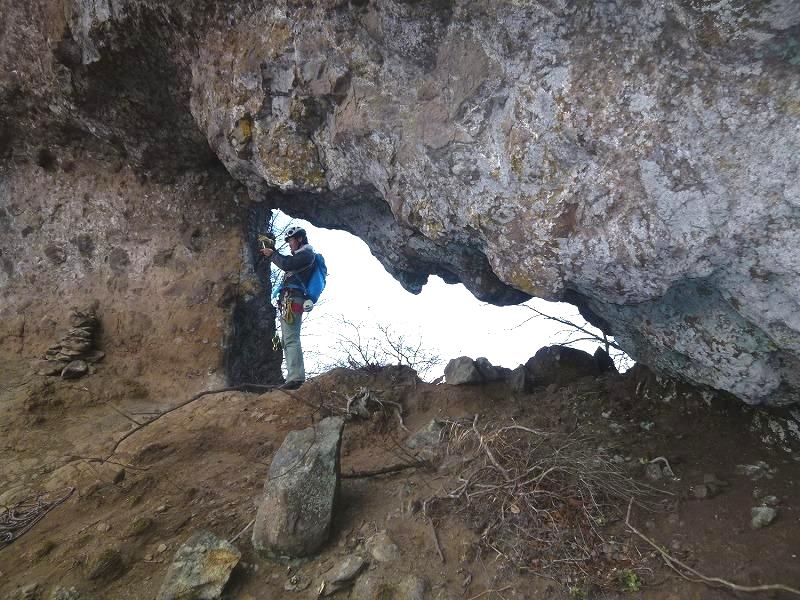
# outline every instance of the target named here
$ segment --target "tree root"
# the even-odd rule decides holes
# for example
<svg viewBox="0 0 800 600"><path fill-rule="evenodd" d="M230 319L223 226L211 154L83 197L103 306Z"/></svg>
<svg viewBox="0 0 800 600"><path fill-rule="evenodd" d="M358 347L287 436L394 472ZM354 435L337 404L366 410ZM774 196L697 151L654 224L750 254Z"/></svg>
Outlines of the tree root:
<svg viewBox="0 0 800 600"><path fill-rule="evenodd" d="M723 587L733 591L751 593L758 592L781 591L800 596L800 590L781 584L771 584L752 586L739 585L718 577L710 577L706 576L672 556L659 546L652 540L643 534L630 523L631 509L634 501L631 497L628 507L625 524L628 529L655 549L664 561L666 565L687 581L706 584L713 587ZM686 576L687 572L695 577Z"/></svg>

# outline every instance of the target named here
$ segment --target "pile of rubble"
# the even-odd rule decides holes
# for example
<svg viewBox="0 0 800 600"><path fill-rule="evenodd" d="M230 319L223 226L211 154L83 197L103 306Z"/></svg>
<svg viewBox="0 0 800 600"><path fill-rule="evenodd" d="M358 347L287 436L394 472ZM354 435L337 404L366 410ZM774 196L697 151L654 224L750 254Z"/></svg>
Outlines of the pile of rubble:
<svg viewBox="0 0 800 600"><path fill-rule="evenodd" d="M93 308L81 311L74 309L70 316L70 328L60 341L50 347L45 353L44 358L35 365L36 372L41 375L60 376L64 379L73 379L81 377L89 373L89 365L98 362L104 358L105 353L95 348L95 343L100 324Z"/></svg>

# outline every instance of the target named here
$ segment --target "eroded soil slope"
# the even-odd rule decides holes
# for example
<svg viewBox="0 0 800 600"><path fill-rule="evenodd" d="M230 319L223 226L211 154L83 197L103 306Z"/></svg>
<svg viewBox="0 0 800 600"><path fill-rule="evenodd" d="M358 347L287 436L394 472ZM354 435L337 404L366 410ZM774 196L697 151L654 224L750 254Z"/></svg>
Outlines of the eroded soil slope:
<svg viewBox="0 0 800 600"><path fill-rule="evenodd" d="M513 549L522 548L513 537L503 547L491 536L498 523L523 523L525 505L514 501L497 510L497 494L455 499L477 448L459 443L471 427L487 436L505 426L519 426L578 444L627 475L639 491L650 485L663 491L648 495L649 512L635 507L631 523L670 554L705 574L748 585L779 583L800 588L799 452L766 448L741 405L686 392L637 368L623 376L612 374L519 394L502 385L464 386L423 384L409 371L390 367L377 373L339 370L320 376L294 392L247 393L231 392L208 395L164 416L127 438L106 462L116 442L134 425L193 396L168 396L103 371L74 382L28 375L26 365L9 363L0 394L0 504L8 506L35 493L75 488L75 492L26 534L0 550L0 598L42 597L74 587L80 599L155 598L175 550L196 530L207 529L230 540L251 522L272 456L289 431L306 427L328 410L339 410L363 387L386 405L369 419L354 418L346 423L342 451L342 490L330 541L318 557L299 565L274 564L254 556L247 531L234 542L244 555L223 595L229 599L314 598L326 573L378 531L386 531L401 550L398 562L371 565L364 576L395 578L414 573L428 582L427 598L593 598L642 597L668 600L731 598L730 593L681 579L663 565L646 542L626 529L623 517L596 524L602 544L587 538L586 547L570 549L564 570ZM407 449L405 440L435 419L462 424L445 428L439 448ZM777 505L778 520L760 530L751 527L751 509L765 502ZM664 457L675 475L654 481L644 476L650 460ZM378 476L363 475L421 458L431 465ZM112 570L96 573L97 559L115 554L121 559ZM575 534L565 513L564 535ZM626 501L613 508L624 517ZM561 574L560 582L537 574ZM334 597L345 598L353 592L346 588ZM794 597L781 591L770 598ZM401 421L393 403L403 406Z"/></svg>

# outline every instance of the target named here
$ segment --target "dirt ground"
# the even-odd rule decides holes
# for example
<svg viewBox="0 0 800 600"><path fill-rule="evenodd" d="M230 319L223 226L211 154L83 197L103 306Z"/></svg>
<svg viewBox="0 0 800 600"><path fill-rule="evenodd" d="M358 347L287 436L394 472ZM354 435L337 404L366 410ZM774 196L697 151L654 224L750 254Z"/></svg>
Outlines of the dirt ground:
<svg viewBox="0 0 800 600"><path fill-rule="evenodd" d="M432 385L418 380L405 370L390 367L377 373L339 370L320 376L294 392L209 394L131 434L109 457L115 444L129 429L201 391L189 388L184 395L158 394L157 385L106 373L102 364L93 375L72 382L30 375L26 363L6 363L0 387L0 509L42 492L61 493L73 486L76 491L20 538L0 550L0 598L50 598L56 588L75 588L80 599L155 598L175 550L195 531L205 529L232 540L252 521L271 459L289 431L307 427L322 417L317 405L341 407L361 387L402 406L402 424L392 404L369 419L352 419L345 426L341 463L343 478L330 541L317 557L297 565L273 564L254 555L247 530L234 543L244 554L222 597L229 599L315 598L324 574L376 532L387 531L402 553L390 570L396 577L412 573L428 581L428 598L604 598L641 597L661 600L718 599L737 597L793 598L792 592L733 592L681 578L618 518L602 525L599 535L621 553L589 548L585 558L578 550L559 581L539 559L513 560L506 548L516 548L516 537L492 541L485 523L498 521L492 498L465 506L462 500L440 499L459 487L464 465L458 443L443 443L437 451L406 449L404 440L433 420L460 419L486 433L510 423L590 445L586 451L605 457L638 486L655 486L649 511L635 506L629 522L666 552L704 575L743 585L781 584L800 589L800 450L768 447L752 428L753 414L737 403L685 390L637 368L623 375L610 374L515 394L503 383L479 386ZM759 530L751 527L751 510L770 496L778 511L777 521ZM675 475L653 482L644 476L649 461L664 457ZM351 477L421 458L431 465L377 476ZM91 578L94 565L111 550L122 559L114 571ZM718 494L705 499L696 491L711 480ZM627 505L621 498L614 510L624 517ZM513 504L508 519L521 518ZM347 588L333 598L348 598ZM757 465L748 472L739 465Z"/></svg>

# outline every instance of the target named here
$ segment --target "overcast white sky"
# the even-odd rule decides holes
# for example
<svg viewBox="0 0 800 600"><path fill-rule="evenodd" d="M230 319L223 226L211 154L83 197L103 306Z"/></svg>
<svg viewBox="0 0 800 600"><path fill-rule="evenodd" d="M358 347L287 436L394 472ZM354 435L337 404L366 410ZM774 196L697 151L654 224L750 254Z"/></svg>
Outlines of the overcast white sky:
<svg viewBox="0 0 800 600"><path fill-rule="evenodd" d="M442 374L447 360L460 356L485 357L494 365L512 368L525 363L540 347L563 342L567 339L563 325L540 318L519 325L534 314L523 306L497 307L480 302L460 284L449 285L433 275L419 296L409 293L385 270L362 240L346 232L317 228L304 221L295 219L294 223L306 228L311 245L324 256L328 267L327 285L318 305L306 318L302 330L302 341L308 374L314 374L341 356L339 335L348 331L342 319L361 325L362 340L381 335L373 326L379 324L389 325L392 331L414 342L422 339L424 347L440 356L444 363L428 373L428 380ZM582 325L586 323L572 305L535 299L527 303L546 313L569 319ZM593 353L598 343L580 343L575 346Z"/></svg>

